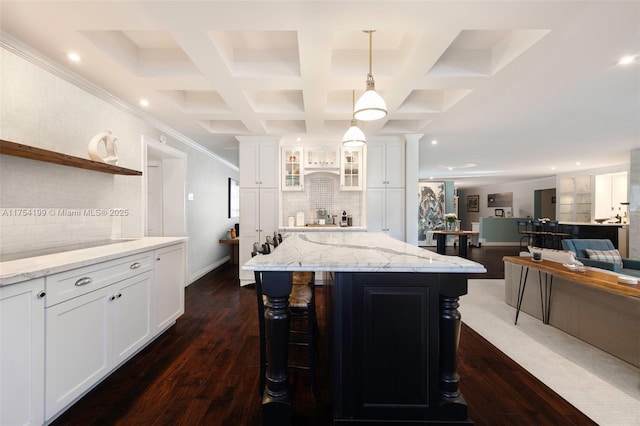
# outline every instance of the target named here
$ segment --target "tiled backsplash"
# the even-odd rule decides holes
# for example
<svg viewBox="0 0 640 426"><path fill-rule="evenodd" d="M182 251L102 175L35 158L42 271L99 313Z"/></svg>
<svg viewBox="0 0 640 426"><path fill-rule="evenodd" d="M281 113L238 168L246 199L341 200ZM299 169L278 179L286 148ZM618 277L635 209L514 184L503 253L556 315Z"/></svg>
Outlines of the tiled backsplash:
<svg viewBox="0 0 640 426"><path fill-rule="evenodd" d="M124 209L65 208L0 208L0 254L16 253L85 242L122 238L122 219L128 212Z"/></svg>
<svg viewBox="0 0 640 426"><path fill-rule="evenodd" d="M358 191L339 191L339 176L324 173L306 177L304 191L290 191L282 193L282 217L280 223L286 227L289 215L295 217L297 212L301 211L305 213L305 221L310 224L315 218L315 208L326 208L328 214L337 215L339 219L343 210L353 217L353 226L362 226L361 219L362 210L361 201L362 192ZM318 205L319 200L333 205ZM330 194L328 192L332 186L333 189Z"/></svg>

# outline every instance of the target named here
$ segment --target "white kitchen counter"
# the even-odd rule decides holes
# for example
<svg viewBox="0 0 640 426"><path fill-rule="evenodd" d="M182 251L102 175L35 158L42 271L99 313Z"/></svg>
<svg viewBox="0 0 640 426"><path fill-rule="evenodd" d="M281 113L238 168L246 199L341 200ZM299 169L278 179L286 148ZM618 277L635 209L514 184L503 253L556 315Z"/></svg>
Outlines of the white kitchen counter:
<svg viewBox="0 0 640 426"><path fill-rule="evenodd" d="M256 256L243 265L242 269L250 271L301 271L366 272L410 272L433 273L482 273L487 272L483 265L460 257L441 255L395 239L383 233L357 232L298 232L290 234L270 255Z"/></svg>
<svg viewBox="0 0 640 426"><path fill-rule="evenodd" d="M77 250L55 253L41 256L24 258L15 260L0 262L0 286L8 285L88 265L150 250L159 248L187 240L187 237L146 237L127 241Z"/></svg>

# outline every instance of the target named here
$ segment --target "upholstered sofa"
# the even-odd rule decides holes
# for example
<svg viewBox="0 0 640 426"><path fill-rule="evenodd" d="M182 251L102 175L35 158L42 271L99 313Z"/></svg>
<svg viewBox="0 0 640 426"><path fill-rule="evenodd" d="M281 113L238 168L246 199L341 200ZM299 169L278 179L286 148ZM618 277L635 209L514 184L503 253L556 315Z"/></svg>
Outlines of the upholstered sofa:
<svg viewBox="0 0 640 426"><path fill-rule="evenodd" d="M575 253L576 259L583 263L584 265L604 269L631 276L640 277L640 260L634 260L621 257L610 240L606 239L565 239L561 241L563 249L571 251Z"/></svg>

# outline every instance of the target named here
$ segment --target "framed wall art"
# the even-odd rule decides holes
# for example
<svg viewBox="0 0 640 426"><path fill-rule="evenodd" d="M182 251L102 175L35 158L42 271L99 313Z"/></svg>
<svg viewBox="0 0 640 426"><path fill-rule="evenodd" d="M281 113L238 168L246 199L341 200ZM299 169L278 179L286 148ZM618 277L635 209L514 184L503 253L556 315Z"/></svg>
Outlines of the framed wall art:
<svg viewBox="0 0 640 426"><path fill-rule="evenodd" d="M444 215L446 210L445 197L445 182L423 181L419 181L419 211L418 237L419 245L430 245L431 241L429 241L428 234L430 235L432 230L444 229L445 225Z"/></svg>
<svg viewBox="0 0 640 426"><path fill-rule="evenodd" d="M479 195L470 195L466 197L467 207L467 212L479 212Z"/></svg>

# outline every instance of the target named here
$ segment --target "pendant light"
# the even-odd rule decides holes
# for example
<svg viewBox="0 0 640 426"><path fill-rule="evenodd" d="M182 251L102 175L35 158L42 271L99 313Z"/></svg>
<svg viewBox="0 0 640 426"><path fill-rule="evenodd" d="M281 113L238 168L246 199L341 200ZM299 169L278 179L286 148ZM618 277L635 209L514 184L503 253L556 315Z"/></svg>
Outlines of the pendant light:
<svg viewBox="0 0 640 426"><path fill-rule="evenodd" d="M354 116L356 120L369 121L376 120L385 117L387 114L387 108L384 100L375 90L375 82L372 73L372 34L375 30L365 30L364 32L369 34L369 70L366 82L366 91L359 99L354 108Z"/></svg>
<svg viewBox="0 0 640 426"><path fill-rule="evenodd" d="M364 134L361 129L357 125L357 120L353 116L351 122L351 127L346 131L343 137L342 142L343 146L348 147L353 147L362 146L366 144L366 139ZM352 95L352 102L355 106L355 90L353 90Z"/></svg>

